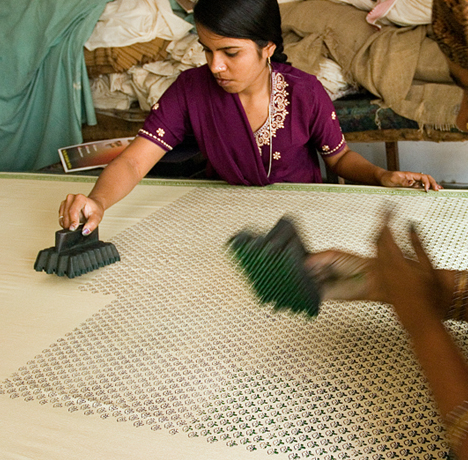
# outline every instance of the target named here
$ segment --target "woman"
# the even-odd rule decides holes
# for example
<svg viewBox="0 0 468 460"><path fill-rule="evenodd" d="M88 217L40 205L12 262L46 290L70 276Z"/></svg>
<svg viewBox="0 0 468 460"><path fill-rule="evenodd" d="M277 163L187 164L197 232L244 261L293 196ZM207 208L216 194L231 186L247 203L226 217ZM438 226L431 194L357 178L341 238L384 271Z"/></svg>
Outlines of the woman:
<svg viewBox="0 0 468 460"><path fill-rule="evenodd" d="M60 224L71 231L77 228L81 218L86 221L82 232L87 235L99 224L106 209L129 193L163 155L184 139L187 134L193 134L208 160L208 172L232 184L261 186L279 182L321 182L321 178L317 149L328 167L339 176L354 182L376 185L431 188L437 191L441 188L430 175L407 172L389 172L370 163L347 146L342 133L331 101L316 78L285 64L281 32L281 20L277 0L199 0L194 9L194 16L199 39L206 53L207 65L184 72L153 107L144 125L131 145L103 171L89 197L69 195L60 207Z"/></svg>

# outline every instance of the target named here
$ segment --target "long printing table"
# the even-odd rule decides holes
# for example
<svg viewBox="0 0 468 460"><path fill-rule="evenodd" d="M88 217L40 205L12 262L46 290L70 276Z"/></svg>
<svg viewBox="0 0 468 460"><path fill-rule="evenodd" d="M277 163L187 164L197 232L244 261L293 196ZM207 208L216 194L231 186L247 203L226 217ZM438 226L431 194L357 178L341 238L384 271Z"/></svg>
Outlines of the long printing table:
<svg viewBox="0 0 468 460"><path fill-rule="evenodd" d="M389 305L367 302L324 302L317 320L277 313L259 303L226 253L225 242L244 227L264 233L286 214L293 216L301 227L308 250L319 251L333 247L368 256L374 254L374 242L387 208L394 207L392 230L403 250L411 252L407 224L414 222L436 267L468 268L468 191L428 192L352 186L284 184L263 188L231 187L219 182L146 180L107 213L100 227L100 239L115 243L123 260L72 280L34 271L33 264L39 250L53 245L58 223L58 205L67 193L88 193L95 179L77 176L0 174L1 239L0 296L0 456L1 460L145 459L379 459L390 458L415 459L446 458L448 448L442 423L407 337ZM447 326L468 354L468 326L449 321Z"/></svg>

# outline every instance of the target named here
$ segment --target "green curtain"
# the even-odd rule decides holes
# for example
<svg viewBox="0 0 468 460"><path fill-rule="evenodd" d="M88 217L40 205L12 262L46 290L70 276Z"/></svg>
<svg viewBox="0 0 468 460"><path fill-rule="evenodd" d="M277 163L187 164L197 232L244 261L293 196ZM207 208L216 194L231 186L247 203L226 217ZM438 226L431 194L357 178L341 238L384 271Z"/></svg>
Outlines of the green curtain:
<svg viewBox="0 0 468 460"><path fill-rule="evenodd" d="M96 125L96 121L89 83L84 62L83 46L91 34L108 0L1 0L0 12L0 171L21 171L36 170L59 161L58 148L82 142L81 126L83 122Z"/></svg>

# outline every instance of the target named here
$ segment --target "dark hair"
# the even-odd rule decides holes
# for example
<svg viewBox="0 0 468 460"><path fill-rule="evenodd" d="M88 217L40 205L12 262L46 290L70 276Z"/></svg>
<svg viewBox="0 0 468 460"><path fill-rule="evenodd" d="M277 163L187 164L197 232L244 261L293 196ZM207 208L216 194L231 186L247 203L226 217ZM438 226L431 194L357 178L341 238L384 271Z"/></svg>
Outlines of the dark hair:
<svg viewBox="0 0 468 460"><path fill-rule="evenodd" d="M242 39L249 39L253 41L262 49L271 41L277 46L271 60L284 63L288 59L284 53L279 5L277 0L198 0L194 8L194 16L195 22L200 24L219 36Z"/></svg>

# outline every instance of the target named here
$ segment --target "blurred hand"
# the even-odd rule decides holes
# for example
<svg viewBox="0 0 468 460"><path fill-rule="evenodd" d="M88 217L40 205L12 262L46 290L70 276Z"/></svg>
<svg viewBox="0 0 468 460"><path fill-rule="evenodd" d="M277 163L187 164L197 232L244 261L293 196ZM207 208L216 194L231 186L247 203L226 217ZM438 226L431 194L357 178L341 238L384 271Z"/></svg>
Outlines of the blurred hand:
<svg viewBox="0 0 468 460"><path fill-rule="evenodd" d="M64 229L68 229L72 231L76 230L81 223L85 223L82 232L85 235L89 234L97 228L103 217L104 213L104 207L97 201L80 194L75 195L69 194L65 200L61 204L59 210L59 223Z"/></svg>
<svg viewBox="0 0 468 460"><path fill-rule="evenodd" d="M381 178L381 185L388 187L400 187L423 188L426 192L430 189L438 191L444 188L438 184L432 176L426 174L403 171L386 171Z"/></svg>
<svg viewBox="0 0 468 460"><path fill-rule="evenodd" d="M339 300L381 300L383 295L378 292L376 280L373 270L373 266L372 259L360 257L349 253L332 250L311 254L307 258L305 264L306 268L309 272L317 281L323 301L324 300L334 299Z"/></svg>
<svg viewBox="0 0 468 460"><path fill-rule="evenodd" d="M406 259L400 249L395 242L388 226L385 225L379 237L377 244L377 258L372 261L372 271L376 277L376 281L383 295L383 300L393 305L397 314L405 328L412 334L416 332L426 320L432 320L436 318L442 320L452 297L453 286L446 282L445 271L434 269L416 233L413 228L410 233L412 244L418 259L419 263Z"/></svg>
<svg viewBox="0 0 468 460"><path fill-rule="evenodd" d="M425 299L430 302L440 319L444 319L452 300L453 292L453 272L446 270L434 270L415 231L411 229L411 240L418 260L406 258L396 244L387 225L385 225L377 243L378 249L378 258L366 258L340 251L332 250L311 254L306 259L305 266L311 275L315 277L323 300L363 300L378 301L394 304L397 311L404 313L405 304L413 302L420 304Z"/></svg>

